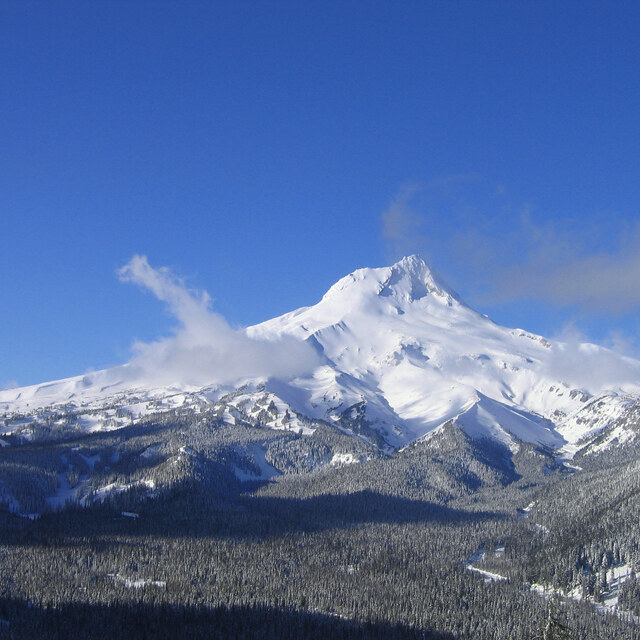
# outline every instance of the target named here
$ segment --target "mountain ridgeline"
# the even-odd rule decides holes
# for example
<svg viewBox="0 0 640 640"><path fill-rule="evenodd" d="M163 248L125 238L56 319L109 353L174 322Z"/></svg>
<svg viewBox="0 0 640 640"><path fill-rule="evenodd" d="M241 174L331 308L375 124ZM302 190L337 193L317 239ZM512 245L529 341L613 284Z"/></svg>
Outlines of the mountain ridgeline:
<svg viewBox="0 0 640 640"><path fill-rule="evenodd" d="M640 534L640 363L594 345L555 342L519 329L503 328L465 304L420 257L410 256L389 267L358 270L337 282L318 303L246 329L249 339L285 345L303 340L317 355L308 371L291 376L246 377L194 387L178 379L164 387L124 366L65 380L0 392L0 531L1 565L0 632L15 637L138 637L153 626L153 637L171 637L187 619L194 637L254 637L256 629L268 629L268 637L535 638L553 621L576 638L635 638L640 631Z"/></svg>

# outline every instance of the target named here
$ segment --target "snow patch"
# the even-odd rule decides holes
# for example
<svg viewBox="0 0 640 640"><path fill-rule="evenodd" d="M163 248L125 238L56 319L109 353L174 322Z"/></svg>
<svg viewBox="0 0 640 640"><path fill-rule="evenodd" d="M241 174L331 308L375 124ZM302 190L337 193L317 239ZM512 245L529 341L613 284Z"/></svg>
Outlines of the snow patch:
<svg viewBox="0 0 640 640"><path fill-rule="evenodd" d="M635 616L629 612L618 608L619 593L622 585L633 573L631 567L627 564L622 564L610 568L607 572L607 583L609 587L607 591L602 592L601 596L602 602L595 601L593 597L586 598L594 607L598 611L602 613L612 613L623 619L640 624L640 617ZM548 586L534 583L527 586L530 590L547 599L557 596L578 601L584 600L581 587L577 587L568 592Z"/></svg>
<svg viewBox="0 0 640 640"><path fill-rule="evenodd" d="M351 453L334 453L334 454L330 462L330 466L340 466L358 463L362 461L362 458Z"/></svg>
<svg viewBox="0 0 640 640"><path fill-rule="evenodd" d="M266 460L266 453L264 449L258 445L252 445L244 449L237 449L237 453L244 457L248 457L251 464L251 469L234 466L234 472L238 480L242 482L261 480L268 480L280 474L281 473Z"/></svg>
<svg viewBox="0 0 640 640"><path fill-rule="evenodd" d="M124 492L130 489L140 487L145 487L152 491L155 487L155 482L151 480L143 480L127 484L115 483L109 484L94 491L92 497L88 498L83 498L80 503L84 504L88 500L102 502L113 495Z"/></svg>
<svg viewBox="0 0 640 640"><path fill-rule="evenodd" d="M124 577L118 574L107 574L107 577L113 579L113 580L122 584L127 588L139 589L147 586L151 586L162 589L166 588L166 581L159 581L140 579L135 580Z"/></svg>

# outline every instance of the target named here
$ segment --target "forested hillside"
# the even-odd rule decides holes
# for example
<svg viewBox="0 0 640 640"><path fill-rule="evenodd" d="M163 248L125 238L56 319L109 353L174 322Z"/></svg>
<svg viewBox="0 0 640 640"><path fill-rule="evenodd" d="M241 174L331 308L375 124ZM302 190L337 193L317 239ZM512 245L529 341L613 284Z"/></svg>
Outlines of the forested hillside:
<svg viewBox="0 0 640 640"><path fill-rule="evenodd" d="M577 638L637 638L639 546L637 527L640 510L635 451L590 457L580 471L558 464L549 451L524 444L515 455L495 442L471 439L453 422L432 438L386 456L361 440L324 427L306 436L249 425L231 426L216 418L167 412L121 430L53 441L14 443L0 450L0 473L6 497L0 530L1 634L10 638L53 637L85 638L130 637L169 638L186 630L194 637L262 637L428 638L533 639L546 621L551 594L557 601L557 615ZM82 488L64 508L60 486ZM38 507L40 516L21 517Z"/></svg>

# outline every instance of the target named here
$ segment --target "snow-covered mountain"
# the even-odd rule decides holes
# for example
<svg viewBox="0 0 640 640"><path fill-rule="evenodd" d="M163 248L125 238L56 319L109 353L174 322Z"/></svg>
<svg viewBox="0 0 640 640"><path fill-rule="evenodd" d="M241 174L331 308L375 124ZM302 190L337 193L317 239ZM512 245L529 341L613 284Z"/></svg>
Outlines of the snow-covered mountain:
<svg viewBox="0 0 640 640"><path fill-rule="evenodd" d="M234 385L210 385L201 389L178 384L169 388L158 388L131 376L127 365L66 380L0 392L0 412L4 413L5 432L12 432L62 405L80 415L78 423L89 429L117 428L150 412L176 407L214 405L227 422L238 419L239 412L273 428L307 431L325 423L373 442L388 451L428 436L452 419L472 437L490 437L517 451L519 441L540 444L572 455L585 437L593 437L617 421L618 429L625 411L634 404L640 391L640 363L593 345L572 345L551 341L519 329L503 328L465 304L419 256L408 256L390 267L360 269L338 281L315 306L305 307L245 330L250 338L274 342L291 336L310 344L319 354L318 366L303 376L240 380ZM601 363L625 370L626 379L607 382L586 374Z"/></svg>
<svg viewBox="0 0 640 640"><path fill-rule="evenodd" d="M317 305L298 310L248 329L251 336L272 339L289 334L313 343L325 358L325 364L311 376L284 384L278 380L266 384L282 397L288 398L309 415L335 417L335 407L347 407L364 398L369 419L387 432L386 440L396 447L426 435L454 417L469 434L495 438L513 448L518 440L541 443L556 448L585 434L574 426L582 421L577 416L593 396L619 399L620 395L639 391L640 363L634 363L636 377L626 385L603 389L583 386L561 377L563 357L570 347L518 329L505 329L469 307L417 256L407 257L388 268L360 269L337 282ZM584 354L584 363L597 363L599 353L605 360L622 358L595 345L581 345L574 349Z"/></svg>

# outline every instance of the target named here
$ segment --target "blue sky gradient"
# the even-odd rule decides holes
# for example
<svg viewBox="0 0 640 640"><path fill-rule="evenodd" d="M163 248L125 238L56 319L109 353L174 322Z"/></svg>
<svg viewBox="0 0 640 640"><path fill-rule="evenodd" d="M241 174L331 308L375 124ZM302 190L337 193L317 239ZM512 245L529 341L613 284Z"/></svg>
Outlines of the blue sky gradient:
<svg viewBox="0 0 640 640"><path fill-rule="evenodd" d="M421 253L470 304L500 323L552 336L572 332L636 355L640 298L640 117L639 3L627 2L8 2L0 3L0 129L0 253L0 386L38 383L126 361L134 338L147 341L169 332L173 322L154 298L119 280L115 272L137 254L146 254L153 266L167 265L192 287L210 292L214 308L233 325L248 325L317 301L335 280L358 267L384 265L409 252Z"/></svg>

